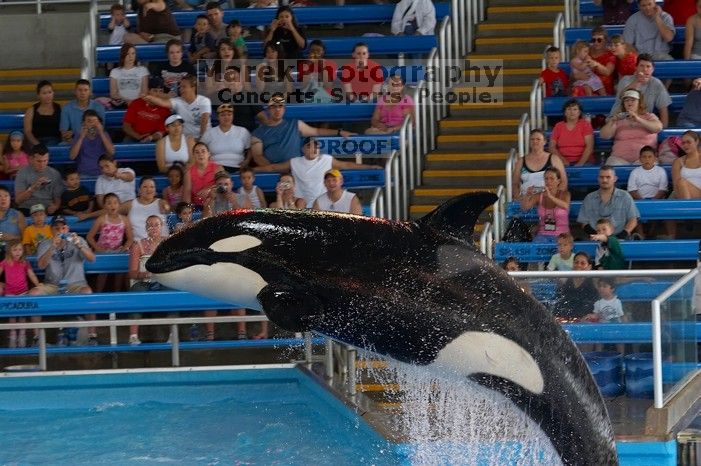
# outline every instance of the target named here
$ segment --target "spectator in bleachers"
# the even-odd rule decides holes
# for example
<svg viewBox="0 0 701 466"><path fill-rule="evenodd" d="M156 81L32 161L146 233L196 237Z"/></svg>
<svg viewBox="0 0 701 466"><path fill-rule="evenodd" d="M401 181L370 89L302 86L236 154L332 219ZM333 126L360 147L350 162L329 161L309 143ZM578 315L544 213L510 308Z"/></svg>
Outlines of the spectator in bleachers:
<svg viewBox="0 0 701 466"><path fill-rule="evenodd" d="M276 16L271 23L266 33L265 42L271 42L281 45L283 52L282 58L289 59L301 58L301 53L306 45L306 37L304 31L298 25L292 8L288 6L280 6L276 12Z"/></svg>
<svg viewBox="0 0 701 466"><path fill-rule="evenodd" d="M557 235L557 251L551 258L546 267L548 271L569 271L573 269L574 256L572 252L574 243L574 239L571 233L568 232L564 232Z"/></svg>
<svg viewBox="0 0 701 466"><path fill-rule="evenodd" d="M114 155L115 149L110 137L109 136L103 125L103 121L95 111L89 109L84 112L80 132L74 136L74 140L70 150L69 156L70 160L77 160L78 171L82 175L97 176L101 173L98 164L98 160L101 155Z"/></svg>
<svg viewBox="0 0 701 466"><path fill-rule="evenodd" d="M615 58L612 53L608 48L608 41L609 43L608 33L605 28L598 26L592 29L590 46L589 51L589 57L586 63L601 81L604 87L606 95L614 95L615 62Z"/></svg>
<svg viewBox="0 0 701 466"><path fill-rule="evenodd" d="M80 175L77 169L73 166L66 169L63 174L65 188L61 196L61 206L60 210L63 215L72 215L76 216L81 220L85 219L94 209L94 201L93 197L88 189L81 185L80 179Z"/></svg>
<svg viewBox="0 0 701 466"><path fill-rule="evenodd" d="M614 166L604 165L599 170L598 179L599 189L588 194L583 201L577 219L584 231L588 235L596 234L597 221L602 218L611 220L614 229L613 233L619 238L628 239L637 226L640 215L636 205L629 193L621 189L614 187L617 179Z"/></svg>
<svg viewBox="0 0 701 466"><path fill-rule="evenodd" d="M119 197L113 193L107 193L103 199L103 205L104 215L99 216L94 222L90 230L86 236L87 241L95 252L100 253L112 253L125 252L130 250L133 240L132 228L127 217L119 213L120 205ZM98 274L94 291L99 292L104 292L108 274ZM115 291L122 291L124 285L123 278L123 274L119 273L114 276L113 285Z"/></svg>
<svg viewBox="0 0 701 466"><path fill-rule="evenodd" d="M124 142L137 142L148 143L160 141L166 133L165 120L170 114L170 110L156 105L152 105L140 97L130 102L124 117L122 128L125 134ZM165 98L162 78L158 77L151 77L148 81L148 94L163 98Z"/></svg>
<svg viewBox="0 0 701 466"><path fill-rule="evenodd" d="M195 141L192 136L185 136L184 131L183 118L177 114L172 114L166 120L166 128L167 132L165 137L159 140L156 144L156 161L159 173L166 173L171 166L175 163L180 163L189 167L194 162L193 148Z"/></svg>
<svg viewBox="0 0 701 466"><path fill-rule="evenodd" d="M104 155L99 158L98 162L102 174L97 178L95 185L95 190L96 202L99 209L104 207L103 200L105 195L109 193L115 193L122 204L132 201L136 197L135 190L135 173L133 169L125 167L119 167L117 162L112 156Z"/></svg>
<svg viewBox="0 0 701 466"><path fill-rule="evenodd" d="M107 28L110 33L109 41L109 45L122 45L124 42L124 38L128 31L131 25L129 20L126 16L124 6L120 3L115 3L111 5L110 10L111 17Z"/></svg>
<svg viewBox="0 0 701 466"><path fill-rule="evenodd" d="M120 213L127 215L132 226L134 240L137 241L147 237L146 225L146 221L149 217L154 215L160 217L162 221L163 235L167 236L168 232L167 222L165 217L170 211L170 207L166 201L157 197L156 183L153 177L149 176L142 176L140 180L138 196L132 200L126 202L121 205Z"/></svg>
<svg viewBox="0 0 701 466"><path fill-rule="evenodd" d="M210 26L209 33L213 36L215 43L227 37L227 28L223 20L224 14L218 1L212 1L207 3L206 4L205 9L207 18Z"/></svg>
<svg viewBox="0 0 701 466"><path fill-rule="evenodd" d="M225 71L225 79L220 82L213 83L208 94L216 96L215 100L224 103L230 103L235 105L233 125L245 128L251 133L258 125L258 122L267 122L267 117L263 107L259 104L259 100L257 92L244 89L244 82L239 67L235 65L228 65Z"/></svg>
<svg viewBox="0 0 701 466"><path fill-rule="evenodd" d="M325 58L326 48L324 44L321 40L315 39L310 42L309 49L308 60L301 61L298 67L298 75L297 79L302 82L302 90L312 94L313 98L306 98L306 102L324 103L331 102L334 83L336 79L338 68L337 64L333 59Z"/></svg>
<svg viewBox="0 0 701 466"><path fill-rule="evenodd" d="M666 199L668 192L668 178L666 170L659 166L657 156L655 149L649 146L644 146L640 151L640 156L639 161L641 165L633 170L629 176L627 186L627 190L635 200L649 199ZM644 224L642 221L636 228L636 233L641 237L653 236L658 222L651 222ZM648 227L646 232L644 226Z"/></svg>
<svg viewBox="0 0 701 466"><path fill-rule="evenodd" d="M683 58L687 60L691 59L696 60L701 60L701 1L697 0L695 4L696 6L696 10L695 14L689 16L686 21L685 32L685 38Z"/></svg>
<svg viewBox="0 0 701 466"><path fill-rule="evenodd" d="M521 207L523 211L527 211L537 206L539 222L538 229L533 241L539 243L555 243L559 234L569 232L569 214L571 195L567 190L561 188L561 172L556 168L550 167L545 169L543 174L544 184L542 190L535 191L531 194L523 196L521 200Z"/></svg>
<svg viewBox="0 0 701 466"><path fill-rule="evenodd" d="M172 98L164 98L148 95L144 97L147 102L170 109L181 117L183 121L183 129L185 136L191 136L198 140L211 126L210 115L211 117L211 102L209 98L197 94L197 78L193 75L187 75L182 80L180 84L181 96Z"/></svg>
<svg viewBox="0 0 701 466"><path fill-rule="evenodd" d="M163 291L168 289L152 279L152 273L147 271L145 267L146 262L163 240L167 238L168 234L164 232L165 223L163 219L160 215L148 215L140 229L144 230L145 236L133 242L129 250L129 277L131 281L130 291L140 292ZM139 325L131 325L130 330L129 345L137 345L141 344L138 335ZM129 318L141 318L141 314L132 314Z"/></svg>
<svg viewBox="0 0 701 466"><path fill-rule="evenodd" d="M60 129L61 115L61 106L54 101L54 94L53 85L48 81L42 80L37 85L38 102L35 103L25 111L23 123L24 133L30 145L35 145L41 143L47 145L54 145L59 143L62 137Z"/></svg>
<svg viewBox="0 0 701 466"><path fill-rule="evenodd" d="M615 139L610 155L606 161L607 165L622 165L637 164L641 148L646 145L657 148L657 135L663 128L662 123L655 114L647 111L644 98L638 90L630 89L624 92L622 98L622 106L614 116L607 118L606 123L601 129L600 136L604 139Z"/></svg>
<svg viewBox="0 0 701 466"><path fill-rule="evenodd" d="M44 283L29 291L29 295L54 295L64 292L68 294L91 294L92 290L86 281L84 266L85 261L94 262L97 257L84 239L74 233L70 233L70 229L65 218L60 215L55 215L51 223L52 227L53 237L45 240L39 245L37 253L37 264L38 268L45 271ZM87 344L98 345L96 327L88 327L88 333L89 339ZM95 321L95 314L85 316L87 320ZM38 336L35 335L33 344L37 344ZM65 291L61 289L65 285Z"/></svg>
<svg viewBox="0 0 701 466"><path fill-rule="evenodd" d="M663 5L663 10L670 14L674 20L674 24L678 26L683 26L688 18L696 13L696 6L694 2L689 0L664 0Z"/></svg>
<svg viewBox="0 0 701 466"><path fill-rule="evenodd" d="M331 169L324 174L324 184L327 191L315 200L312 207L315 210L319 210L348 213L359 215L363 215L362 206L358 196L353 193L348 191L343 188L343 177L340 171L336 169Z"/></svg>
<svg viewBox="0 0 701 466"><path fill-rule="evenodd" d="M552 310L553 315L560 320L571 321L577 321L586 315L593 306L598 296L596 287L591 277L575 277L568 278L559 286L556 293L557 298ZM592 269L591 260L587 253L582 251L575 253L573 261L573 271L588 271Z"/></svg>
<svg viewBox="0 0 701 466"><path fill-rule="evenodd" d="M688 128L693 128L701 126L701 78L698 78L693 81L692 88L686 97L682 109L677 118L677 126Z"/></svg>
<svg viewBox="0 0 701 466"><path fill-rule="evenodd" d="M221 166L230 173L238 171L241 166L248 158L251 145L251 136L249 132L246 128L233 125L234 115L234 105L230 104L220 104L217 109L219 124L208 129L201 139L209 147L212 160Z"/></svg>
<svg viewBox="0 0 701 466"><path fill-rule="evenodd" d="M516 257L508 257L502 264L502 268L507 272L517 272L522 271L521 265ZM516 283L523 292L527 294L533 294L529 283L527 280L519 279L514 279Z"/></svg>
<svg viewBox="0 0 701 466"><path fill-rule="evenodd" d="M174 210L177 216L178 220L174 227L173 233L177 233L187 228L193 224L193 211L192 207L189 203L182 201L176 205Z"/></svg>
<svg viewBox="0 0 701 466"><path fill-rule="evenodd" d="M626 43L633 45L640 54L650 54L653 60L674 60L670 53L671 48L670 44L674 37L675 33L674 21L671 15L665 12L657 5L655 0L639 0L639 11L631 15L625 24L623 35Z"/></svg>
<svg viewBox="0 0 701 466"><path fill-rule="evenodd" d="M25 228L22 237L22 244L24 247L27 255L35 255L38 246L43 240L52 238L53 236L51 227L45 223L47 217L44 205L40 204L36 204L31 207L30 212L32 223Z"/></svg>
<svg viewBox="0 0 701 466"><path fill-rule="evenodd" d="M197 61L215 57L216 51L216 40L209 32L210 25L206 15L199 15L195 21L194 30L195 32L192 36L190 43L188 55L188 60L192 63L197 63Z"/></svg>
<svg viewBox="0 0 701 466"><path fill-rule="evenodd" d="M251 0L249 8L278 8L278 0ZM265 37L266 25L259 25L255 27L261 33L261 38Z"/></svg>
<svg viewBox="0 0 701 466"><path fill-rule="evenodd" d="M561 53L558 47L551 46L547 48L545 53L546 57L546 68L540 72L540 81L544 88L545 97L560 97L569 95L569 77L565 71L559 68L559 64L561 60Z"/></svg>
<svg viewBox="0 0 701 466"><path fill-rule="evenodd" d="M182 42L177 39L171 39L165 45L168 61L164 63L160 63L154 76L162 78L164 85L164 91L171 97L176 97L180 95L180 84L183 78L188 75L195 75L195 69L190 63L183 60L183 49Z"/></svg>
<svg viewBox="0 0 701 466"><path fill-rule="evenodd" d="M699 141L699 136L695 131L689 130L682 135L682 148L685 153L685 155L676 159L672 166L672 175L674 190L674 197L678 199L697 199L701 198L701 154L698 147Z"/></svg>
<svg viewBox="0 0 701 466"><path fill-rule="evenodd" d="M240 57L246 56L248 52L247 46L245 40L243 36L243 28L238 20L234 19L229 22L226 28L226 36L225 38L229 39L235 48Z"/></svg>
<svg viewBox="0 0 701 466"><path fill-rule="evenodd" d="M598 75L593 72L593 65L598 63L589 57L589 46L582 40L577 40L572 47L572 57L570 64L573 79L572 86L572 94L590 96L595 93L599 95L606 95L606 91L602 82Z"/></svg>
<svg viewBox="0 0 701 466"><path fill-rule="evenodd" d="M624 24L631 14L631 5L634 0L593 0L594 5L602 5L603 9L603 24L611 25L616 24Z"/></svg>
<svg viewBox="0 0 701 466"><path fill-rule="evenodd" d="M371 127L366 130L364 134L389 134L394 133L400 130L406 115L410 115L412 124L415 118L414 111L415 104L412 97L405 93L405 84L401 75L397 74L389 77L387 81L388 87L388 93L379 97L371 119Z"/></svg>
<svg viewBox="0 0 701 466"><path fill-rule="evenodd" d="M609 116L613 116L620 112L621 100L621 96L628 90L637 90L643 95L646 106L647 112L657 111L659 115L659 119L662 123L663 127L667 127L669 123L669 113L668 108L672 101L670 96L664 84L658 79L653 76L654 68L653 60L651 56L647 54L640 54L637 59L636 72L634 75L626 76L622 77L617 84L616 93L616 100Z"/></svg>
<svg viewBox="0 0 701 466"><path fill-rule="evenodd" d="M216 173L214 178L215 184L215 188L210 190L202 214L203 218L211 217L230 210L242 208L251 208L250 201L245 205L239 203L240 198L233 190L233 182L229 173L222 170Z"/></svg>
<svg viewBox="0 0 701 466"><path fill-rule="evenodd" d="M60 122L60 127L61 137L64 143L71 143L80 130L83 125L83 115L86 110L91 110L95 111L102 121L105 121L105 108L94 100L90 98L91 94L91 86L90 81L83 79L78 79L75 85L75 95L76 99L65 104L61 111Z"/></svg>
<svg viewBox="0 0 701 466"><path fill-rule="evenodd" d="M545 136L543 130L539 129L534 129L530 132L529 141L529 151L523 158L519 158L514 166L512 192L515 200L519 200L525 196L529 196L542 192L544 185L544 181L543 176L546 169L552 167L556 168L562 175L562 181L560 185L560 189L567 190L567 178L564 164L560 156L545 151Z"/></svg>
<svg viewBox="0 0 701 466"><path fill-rule="evenodd" d="M28 154L30 147L22 132L20 131L12 131L4 144L0 161L0 178L5 179L14 179L19 169L29 164L29 158Z"/></svg>
<svg viewBox="0 0 701 466"><path fill-rule="evenodd" d="M301 120L284 118L285 110L285 97L280 94L274 94L268 106L268 121L257 128L253 131L251 141L251 155L254 163L260 167L289 160L298 154L302 137L323 136L341 136L346 138L355 134L341 129L318 128L310 126Z"/></svg>
<svg viewBox="0 0 701 466"><path fill-rule="evenodd" d="M367 44L360 42L354 46L352 54L352 61L341 66L341 80L344 93L349 101L359 101L364 102L371 101L379 92L384 81L384 77L380 65L371 59Z"/></svg>
<svg viewBox="0 0 701 466"><path fill-rule="evenodd" d="M4 247L6 242L13 240L21 241L24 229L26 228L26 220L24 214L20 211L11 207L12 201L10 192L7 187L0 185L0 246Z"/></svg>
<svg viewBox="0 0 701 466"><path fill-rule="evenodd" d="M173 211L177 205L181 203L184 197L184 173L183 164L176 162L168 168L167 175L169 184L163 191L162 196L170 206Z"/></svg>
<svg viewBox="0 0 701 466"><path fill-rule="evenodd" d="M139 6L137 21L137 33L127 33L124 38L124 41L132 44L159 43L164 43L174 39L180 39L181 33L173 16L166 4L164 0L138 0Z"/></svg>
<svg viewBox="0 0 701 466"><path fill-rule="evenodd" d="M621 301L617 297L615 293L615 282L613 278L609 277L603 277L598 280L597 287L600 299L595 302L593 312L584 317L583 320L595 322L608 323L618 323L622 322L624 318L624 314Z"/></svg>
<svg viewBox="0 0 701 466"><path fill-rule="evenodd" d="M110 103L112 107L119 108L125 107L148 91L148 79L149 73L145 66L138 66L136 56L136 48L131 44L123 44L120 50L119 66L110 70Z"/></svg>
<svg viewBox="0 0 701 466"><path fill-rule="evenodd" d="M324 184L324 175L331 169L341 170L346 169L378 169L383 167L374 165L358 164L337 159L327 154L320 154L319 144L312 136L305 139L302 151L302 156L296 157L284 162L260 167L256 167L255 171L291 173L295 181L295 196L304 199L307 208L311 208L315 200L327 190Z"/></svg>
<svg viewBox="0 0 701 466"><path fill-rule="evenodd" d="M295 191L295 182L293 176L290 174L282 174L276 186L276 200L270 204L270 208L293 209L302 209L306 207L305 199L296 196Z"/></svg>
<svg viewBox="0 0 701 466"><path fill-rule="evenodd" d="M549 149L552 154L560 156L565 166L573 165L576 166L582 166L586 164L594 163L593 155L594 143L593 129L591 124L587 118L584 118L583 110L580 102L575 99L569 99L563 106L564 120L557 123L554 127L550 137Z"/></svg>
<svg viewBox="0 0 701 466"><path fill-rule="evenodd" d="M46 208L48 214L52 215L58 210L63 189L62 179L58 171L49 166L49 152L47 147L41 143L32 147L30 151L29 165L23 167L19 170L15 179L15 200L21 212L28 213L32 205L43 204Z"/></svg>
<svg viewBox="0 0 701 466"><path fill-rule="evenodd" d="M210 195L215 188L215 175L223 169L216 163L210 160L210 153L207 145L202 142L198 142L193 146L194 162L185 172L184 189L184 201L192 204L200 208L205 206Z"/></svg>
<svg viewBox="0 0 701 466"><path fill-rule="evenodd" d="M630 45L625 42L622 35L617 34L611 37L611 51L616 59L615 71L618 78L619 79L625 76L635 75L638 55L636 50Z"/></svg>
<svg viewBox="0 0 701 466"><path fill-rule="evenodd" d="M239 203L246 208L251 208L255 209L260 208L267 208L267 202L264 193L259 187L255 185L255 171L250 167L246 166L241 169L240 174L241 186L237 192L239 199Z"/></svg>
<svg viewBox="0 0 701 466"><path fill-rule="evenodd" d="M391 25L391 32L395 35L405 35L409 36L416 35L433 35L436 24L436 15L435 8L431 0L400 0L396 5L393 14Z"/></svg>
<svg viewBox="0 0 701 466"><path fill-rule="evenodd" d="M601 218L596 223L596 233L590 235L590 240L598 242L595 257L595 268L606 270L617 270L625 268L624 256L618 239L614 234L614 226L610 218Z"/></svg>
<svg viewBox="0 0 701 466"><path fill-rule="evenodd" d="M264 102L270 99L270 97L278 93L284 95L286 102L293 89L293 83L286 77L284 62L284 52L281 45L273 42L266 42L264 48L264 60L256 66L256 90L260 96L260 101Z"/></svg>
<svg viewBox="0 0 701 466"><path fill-rule="evenodd" d="M0 288L3 296L19 296L28 294L30 290L30 283L35 287L40 285L39 281L30 264L26 257L26 253L20 242L16 240L12 240L6 245L5 258L0 263L0 271L4 276L4 283L0 283ZM22 348L26 347L26 329L13 330L9 331L9 348ZM26 317L9 317L9 323L26 322ZM38 329L33 333L38 334Z"/></svg>

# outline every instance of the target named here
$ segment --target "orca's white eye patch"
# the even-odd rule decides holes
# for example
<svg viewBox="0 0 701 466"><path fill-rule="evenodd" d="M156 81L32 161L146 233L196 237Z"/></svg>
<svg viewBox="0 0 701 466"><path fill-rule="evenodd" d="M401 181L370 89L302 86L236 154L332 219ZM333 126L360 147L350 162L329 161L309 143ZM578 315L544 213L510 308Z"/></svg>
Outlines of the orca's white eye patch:
<svg viewBox="0 0 701 466"><path fill-rule="evenodd" d="M263 243L259 239L249 235L237 235L237 236L225 238L217 241L210 245L210 249L217 252L239 252L258 246Z"/></svg>

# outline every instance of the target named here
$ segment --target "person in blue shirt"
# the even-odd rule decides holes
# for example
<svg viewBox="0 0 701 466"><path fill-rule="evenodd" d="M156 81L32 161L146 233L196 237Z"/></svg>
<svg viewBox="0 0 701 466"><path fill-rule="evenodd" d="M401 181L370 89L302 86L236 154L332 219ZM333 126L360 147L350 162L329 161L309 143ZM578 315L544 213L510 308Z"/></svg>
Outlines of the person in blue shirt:
<svg viewBox="0 0 701 466"><path fill-rule="evenodd" d="M105 121L105 110L103 106L91 98L91 86L90 81L83 79L78 79L75 85L75 95L76 99L65 104L62 109L61 114L61 118L59 127L63 143L71 143L75 135L79 133L82 126L83 113L89 109L95 111L102 121Z"/></svg>

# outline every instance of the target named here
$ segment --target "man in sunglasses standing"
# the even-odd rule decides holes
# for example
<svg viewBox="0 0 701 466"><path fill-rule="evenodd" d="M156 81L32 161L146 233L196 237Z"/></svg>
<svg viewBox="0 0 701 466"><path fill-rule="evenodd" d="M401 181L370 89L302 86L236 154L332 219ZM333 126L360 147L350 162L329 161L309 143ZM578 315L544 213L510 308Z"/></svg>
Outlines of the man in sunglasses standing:
<svg viewBox="0 0 701 466"><path fill-rule="evenodd" d="M45 278L43 283L30 291L30 295L54 295L62 293L71 294L92 294L92 289L88 284L85 276L84 265L85 261L95 262L96 257L89 245L83 238L71 232L66 220L62 215L55 215L51 223L53 238L42 241L37 248L37 262L38 268L45 271ZM94 326L88 329L89 344L97 345L97 335ZM85 316L87 320L95 320L95 314Z"/></svg>

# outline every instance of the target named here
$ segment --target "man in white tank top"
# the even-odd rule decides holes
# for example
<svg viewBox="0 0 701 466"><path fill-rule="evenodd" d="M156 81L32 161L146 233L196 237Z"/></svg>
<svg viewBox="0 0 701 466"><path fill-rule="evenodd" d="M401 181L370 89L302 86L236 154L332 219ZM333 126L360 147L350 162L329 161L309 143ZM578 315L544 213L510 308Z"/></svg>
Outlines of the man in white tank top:
<svg viewBox="0 0 701 466"><path fill-rule="evenodd" d="M362 215L362 206L359 199L355 194L343 189L343 177L340 171L336 169L331 169L324 174L324 182L327 192L318 197L314 202L312 208L315 210L321 210L348 213Z"/></svg>
<svg viewBox="0 0 701 466"><path fill-rule="evenodd" d="M295 197L304 198L307 208L311 208L315 200L326 191L324 175L333 169L337 170L348 169L381 169L382 167L376 165L358 164L354 162L341 161L327 154L320 154L318 141L310 137L304 140L303 155L280 163L253 168L257 171L291 173L295 180Z"/></svg>

